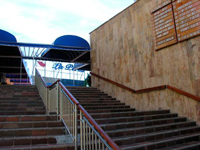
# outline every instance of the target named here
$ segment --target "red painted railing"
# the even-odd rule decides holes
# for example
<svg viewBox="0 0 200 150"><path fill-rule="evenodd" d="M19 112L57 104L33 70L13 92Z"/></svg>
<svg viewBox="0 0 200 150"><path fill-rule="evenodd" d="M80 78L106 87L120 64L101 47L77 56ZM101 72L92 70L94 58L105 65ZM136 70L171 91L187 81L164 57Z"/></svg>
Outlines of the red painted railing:
<svg viewBox="0 0 200 150"><path fill-rule="evenodd" d="M104 139L111 147L112 148L115 150L120 150L120 149L116 144L105 132L96 122L80 104L76 99L66 88L60 81L59 84L64 91L70 98L74 103L75 104L77 105L80 111L82 111L82 112L84 115L88 120L94 127Z"/></svg>
<svg viewBox="0 0 200 150"><path fill-rule="evenodd" d="M177 93L183 95L199 102L200 102L200 97L198 97L194 95L187 92L181 90L177 88L173 87L169 85L165 85L154 87L144 89L136 90L130 88L116 82L101 76L91 72L91 76L92 74L93 76L108 82L121 88L131 92L134 93L138 94L141 93L149 92L153 91L160 90L168 89Z"/></svg>
<svg viewBox="0 0 200 150"><path fill-rule="evenodd" d="M38 75L39 75L43 83L46 88L51 88L57 84L59 84L60 88L66 93L73 102L84 115L84 116L90 123L99 133L109 145L114 150L120 150L120 149L116 144L105 132L96 122L88 113L80 104L78 101L60 81L60 80L55 81L54 83L49 86L48 87L44 80L41 76L39 72L37 71L39 70L36 70Z"/></svg>

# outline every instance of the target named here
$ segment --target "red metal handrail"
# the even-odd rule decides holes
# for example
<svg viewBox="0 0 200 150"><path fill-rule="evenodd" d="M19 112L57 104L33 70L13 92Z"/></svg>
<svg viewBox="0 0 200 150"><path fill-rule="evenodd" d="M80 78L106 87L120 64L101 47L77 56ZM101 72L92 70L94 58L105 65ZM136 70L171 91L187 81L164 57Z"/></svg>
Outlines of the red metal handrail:
<svg viewBox="0 0 200 150"><path fill-rule="evenodd" d="M66 88L60 81L59 84L64 91L77 106L80 110L81 111L82 111L84 115L88 120L100 134L106 141L114 150L120 150L120 149L113 141L105 132L94 120L87 112L80 104L76 99Z"/></svg>
<svg viewBox="0 0 200 150"><path fill-rule="evenodd" d="M111 147L112 148L115 150L120 150L120 149L116 144L105 132L96 122L88 113L80 104L78 101L60 81L61 80L58 80L51 85L49 86L47 86L44 80L41 76L37 69L36 70L38 74L42 80L42 81L46 88L50 88L54 86L55 84L59 83L60 86L63 90L70 98L74 103L80 110L88 120L94 127L105 140Z"/></svg>
<svg viewBox="0 0 200 150"><path fill-rule="evenodd" d="M47 88L51 88L56 85L56 84L60 82L60 79L57 80L53 83L51 85L47 86Z"/></svg>
<svg viewBox="0 0 200 150"><path fill-rule="evenodd" d="M96 77L108 82L122 88L123 89L124 89L133 93L137 93L136 92L135 90L123 85L111 80L96 74L91 72L90 74Z"/></svg>
<svg viewBox="0 0 200 150"><path fill-rule="evenodd" d="M137 90L131 89L130 88L123 85L115 82L111 80L96 74L91 72L91 76L92 75L98 78L108 82L119 87L129 91L133 93L139 94L140 93L150 92L152 91L161 90L168 89L177 93L185 96L192 99L197 101L200 102L200 97L197 96L184 91L177 88L173 87L169 85L165 85L153 87L144 89Z"/></svg>
<svg viewBox="0 0 200 150"><path fill-rule="evenodd" d="M167 88L166 85L160 85L162 86L158 86L144 89L138 90L136 90L136 93L141 93L153 91L158 90L162 90Z"/></svg>
<svg viewBox="0 0 200 150"><path fill-rule="evenodd" d="M149 92L153 91L158 90L166 89L166 85L159 86L155 87L148 88L139 90L135 90L123 85L111 80L96 74L91 72L91 76L92 75L103 80L108 82L121 88L131 92L134 93L140 93Z"/></svg>
<svg viewBox="0 0 200 150"><path fill-rule="evenodd" d="M198 97L194 95L189 93L176 88L169 85L167 85L167 89L168 89L175 92L190 98L195 100L199 102L200 102L200 97Z"/></svg>

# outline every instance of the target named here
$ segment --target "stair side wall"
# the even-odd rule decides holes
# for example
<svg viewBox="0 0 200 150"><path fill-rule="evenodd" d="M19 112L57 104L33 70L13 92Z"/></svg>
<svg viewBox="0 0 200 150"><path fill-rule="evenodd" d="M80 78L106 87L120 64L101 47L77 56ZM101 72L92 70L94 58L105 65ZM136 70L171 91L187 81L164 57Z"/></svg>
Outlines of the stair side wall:
<svg viewBox="0 0 200 150"><path fill-rule="evenodd" d="M163 85L170 85L177 88L200 97L200 36L198 36L171 46L164 48L159 51L154 51L154 46L151 17L151 11L163 1L157 0L140 0L129 7L92 32L90 33L91 45L91 72L99 75L131 88L137 90ZM169 109L173 112L177 112L181 116L186 116L191 120L195 120L200 125L200 103L186 97L167 90L146 93L137 95L133 94L102 80L92 76L92 86L96 87L127 104L130 105L138 110Z"/></svg>

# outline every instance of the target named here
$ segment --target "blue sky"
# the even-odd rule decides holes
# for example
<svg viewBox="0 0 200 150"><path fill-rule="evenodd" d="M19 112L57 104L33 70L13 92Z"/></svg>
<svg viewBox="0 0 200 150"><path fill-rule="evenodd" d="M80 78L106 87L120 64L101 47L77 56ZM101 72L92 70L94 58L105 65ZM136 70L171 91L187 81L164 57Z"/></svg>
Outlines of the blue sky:
<svg viewBox="0 0 200 150"><path fill-rule="evenodd" d="M134 0L0 0L0 28L14 34L19 42L38 43L42 43L49 44L53 43L56 38L63 35L69 35L67 34L77 35L82 37L89 41L89 32L90 32L115 15L130 5L134 3Z"/></svg>

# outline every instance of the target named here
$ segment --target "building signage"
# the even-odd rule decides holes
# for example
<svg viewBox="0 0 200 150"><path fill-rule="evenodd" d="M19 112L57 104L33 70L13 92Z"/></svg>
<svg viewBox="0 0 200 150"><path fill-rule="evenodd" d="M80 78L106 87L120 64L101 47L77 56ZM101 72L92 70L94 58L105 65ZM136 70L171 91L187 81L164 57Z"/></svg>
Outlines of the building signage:
<svg viewBox="0 0 200 150"><path fill-rule="evenodd" d="M172 4L170 4L166 6L159 10L154 12L152 15L153 26L154 36L154 41L155 49L158 50L164 47L177 43L177 40L175 26L173 12Z"/></svg>
<svg viewBox="0 0 200 150"><path fill-rule="evenodd" d="M175 20L177 33L178 41L182 41L198 35L200 35L200 1L198 0L178 0L174 2L173 1L173 6L174 10Z"/></svg>
<svg viewBox="0 0 200 150"><path fill-rule="evenodd" d="M62 63L55 63L52 68L55 70L74 70L77 66L77 64L68 64L64 66L63 65ZM79 72L84 72L84 70L75 70Z"/></svg>
<svg viewBox="0 0 200 150"><path fill-rule="evenodd" d="M152 12L152 19L154 38L154 44L155 50L158 50L184 40L200 35L200 0L171 0L174 2L166 1L166 3L164 3L169 5L163 5L163 7L158 9L154 9Z"/></svg>
<svg viewBox="0 0 200 150"><path fill-rule="evenodd" d="M68 64L65 66L62 65L62 63L55 63L53 67L51 67L55 70L64 70L62 69L67 70L73 70L74 69L74 65L70 64Z"/></svg>

